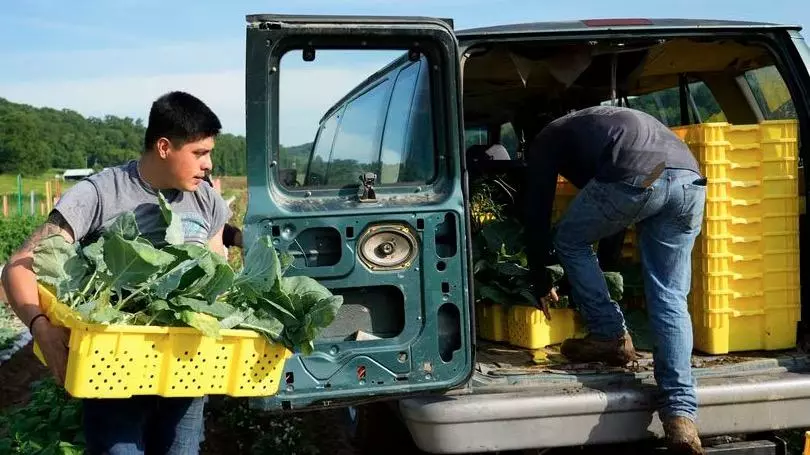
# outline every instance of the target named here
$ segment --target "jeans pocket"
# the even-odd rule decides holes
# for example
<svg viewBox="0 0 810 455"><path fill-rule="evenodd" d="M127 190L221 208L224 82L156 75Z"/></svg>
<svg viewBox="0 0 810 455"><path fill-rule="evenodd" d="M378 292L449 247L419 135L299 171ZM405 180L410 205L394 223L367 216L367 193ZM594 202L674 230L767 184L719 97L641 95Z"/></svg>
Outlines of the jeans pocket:
<svg viewBox="0 0 810 455"><path fill-rule="evenodd" d="M587 187L587 194L592 204L596 206L606 219L612 222L631 224L643 208L651 193L652 189L643 187L630 182L622 181L606 183L592 181Z"/></svg>
<svg viewBox="0 0 810 455"><path fill-rule="evenodd" d="M683 203L678 220L681 225L686 229L691 230L700 229L703 220L706 198L706 183L705 179L701 179L691 183L686 183L682 185L683 191Z"/></svg>

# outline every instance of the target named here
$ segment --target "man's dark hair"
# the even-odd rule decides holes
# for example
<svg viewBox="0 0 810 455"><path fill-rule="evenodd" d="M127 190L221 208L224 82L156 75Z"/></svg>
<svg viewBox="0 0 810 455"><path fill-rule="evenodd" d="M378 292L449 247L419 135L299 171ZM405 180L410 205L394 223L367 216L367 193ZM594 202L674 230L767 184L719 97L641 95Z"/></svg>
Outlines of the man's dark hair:
<svg viewBox="0 0 810 455"><path fill-rule="evenodd" d="M192 95L181 91L174 91L163 95L153 102L150 112L145 137L144 151L148 151L152 149L159 138L164 137L170 140L175 147L181 147L186 143L218 135L221 129L221 124L218 118L208 106L200 100Z"/></svg>

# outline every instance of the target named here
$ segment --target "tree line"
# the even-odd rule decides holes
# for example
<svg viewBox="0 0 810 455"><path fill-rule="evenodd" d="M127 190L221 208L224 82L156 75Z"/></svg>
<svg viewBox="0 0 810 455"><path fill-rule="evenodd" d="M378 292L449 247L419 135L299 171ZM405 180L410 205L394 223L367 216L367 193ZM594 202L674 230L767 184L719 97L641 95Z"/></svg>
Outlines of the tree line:
<svg viewBox="0 0 810 455"><path fill-rule="evenodd" d="M141 154L146 126L143 120L109 115L100 118L83 116L77 112L68 109L38 108L0 98L0 173L21 174L28 176L40 175L49 169L92 168L99 170L105 167L117 165L136 158ZM246 174L246 144L244 136L223 133L217 138L213 174L220 176L237 176ZM290 147L296 155L309 150L309 144Z"/></svg>

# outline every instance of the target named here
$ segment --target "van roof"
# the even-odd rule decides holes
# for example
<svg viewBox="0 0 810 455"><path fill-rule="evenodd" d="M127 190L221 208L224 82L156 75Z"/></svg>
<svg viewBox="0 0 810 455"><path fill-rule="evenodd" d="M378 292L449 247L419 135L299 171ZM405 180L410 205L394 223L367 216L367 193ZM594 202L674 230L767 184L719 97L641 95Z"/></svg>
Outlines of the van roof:
<svg viewBox="0 0 810 455"><path fill-rule="evenodd" d="M771 23L724 20L692 19L662 19L640 18L609 18L607 19L589 19L573 21L541 22L511 24L467 29L456 31L456 35L460 39L498 35L517 35L543 33L551 34L556 33L591 32L598 30L637 30L664 29L687 30L710 29L787 29L802 30L800 25L783 25Z"/></svg>

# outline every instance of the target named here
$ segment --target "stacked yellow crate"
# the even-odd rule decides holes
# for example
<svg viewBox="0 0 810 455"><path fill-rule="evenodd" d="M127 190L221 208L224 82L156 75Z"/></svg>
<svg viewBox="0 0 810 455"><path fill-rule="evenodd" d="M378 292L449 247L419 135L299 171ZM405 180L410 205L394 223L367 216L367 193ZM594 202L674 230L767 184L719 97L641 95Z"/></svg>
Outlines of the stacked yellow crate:
<svg viewBox="0 0 810 455"><path fill-rule="evenodd" d="M797 125L795 121L771 121L756 125L735 126L725 123L715 123L673 128L695 154L708 181L704 223L693 252L693 278L689 306L693 321L695 349L714 354L748 350L774 350L794 347L796 342L796 327L800 314L799 290Z"/></svg>

